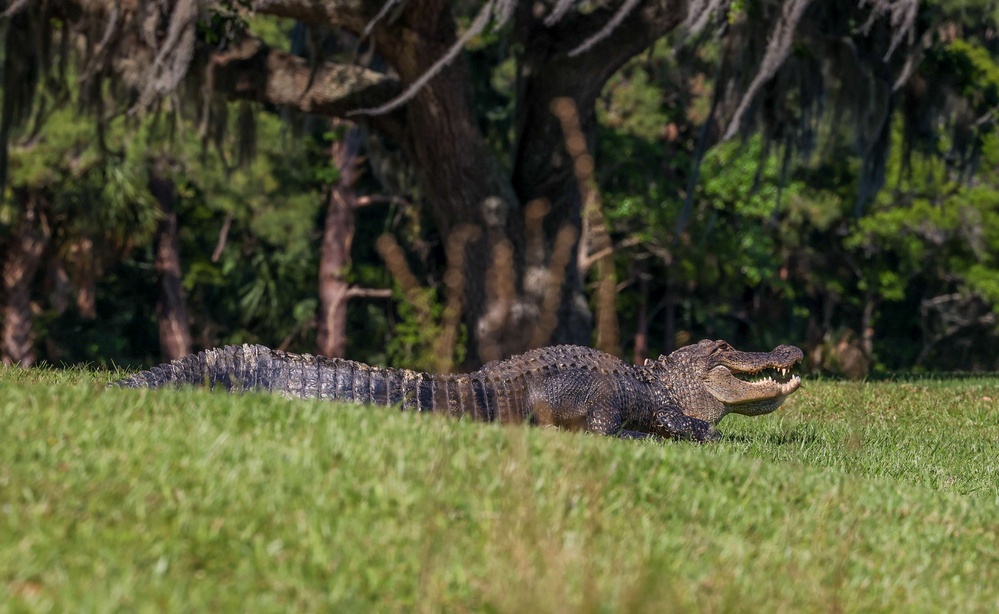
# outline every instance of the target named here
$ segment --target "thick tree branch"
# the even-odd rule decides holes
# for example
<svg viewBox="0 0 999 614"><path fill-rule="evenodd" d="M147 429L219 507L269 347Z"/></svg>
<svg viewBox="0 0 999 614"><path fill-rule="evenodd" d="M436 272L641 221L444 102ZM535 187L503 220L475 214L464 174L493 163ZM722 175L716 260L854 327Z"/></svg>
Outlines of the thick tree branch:
<svg viewBox="0 0 999 614"><path fill-rule="evenodd" d="M347 297L352 298L373 298L390 299L393 295L393 290L390 288L369 288L353 286L347 290Z"/></svg>
<svg viewBox="0 0 999 614"><path fill-rule="evenodd" d="M308 22L326 24L332 27L343 27L355 33L361 33L380 11L387 0L253 0L251 9L259 14L266 14Z"/></svg>
<svg viewBox="0 0 999 614"><path fill-rule="evenodd" d="M587 97L596 98L608 78L632 57L646 49L657 40L675 28L686 17L687 5L680 0L642 0L635 6L626 8L630 1L626 0L619 6L606 6L589 13L571 12L552 26L546 25L543 18L521 14L523 19L527 17L514 32L526 49L525 60L540 52L546 62L556 66L558 71L570 71L587 77L583 79L570 77L562 80L574 90L563 93L585 104ZM612 29L606 29L611 22L617 23Z"/></svg>
<svg viewBox="0 0 999 614"><path fill-rule="evenodd" d="M269 47L258 39L248 38L237 45L212 56L208 64L206 78L212 91L232 99L245 99L294 108L303 112L330 117L342 117L359 108L382 104L396 96L401 90L397 80L386 75L355 65L325 63L313 68L305 59ZM391 134L397 131L391 115L372 119L378 128Z"/></svg>

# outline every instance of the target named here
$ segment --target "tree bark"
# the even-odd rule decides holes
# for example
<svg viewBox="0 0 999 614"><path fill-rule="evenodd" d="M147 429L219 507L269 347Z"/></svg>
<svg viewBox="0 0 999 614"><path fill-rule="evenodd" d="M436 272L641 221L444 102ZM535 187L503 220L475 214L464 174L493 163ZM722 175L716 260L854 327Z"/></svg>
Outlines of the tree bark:
<svg viewBox="0 0 999 614"><path fill-rule="evenodd" d="M354 188L357 177L357 166L361 135L358 126L350 126L345 136L332 145L332 162L339 170L339 179L335 185L330 186L326 219L321 247L319 271L319 307L317 331L317 350L319 354L330 357L344 357L346 353L347 333L347 309L350 296L350 288L346 277L351 261L351 250L355 227L356 194Z"/></svg>
<svg viewBox="0 0 999 614"><path fill-rule="evenodd" d="M13 237L9 240L3 267L3 294L5 301L3 308L2 345L0 345L0 360L7 365L33 366L37 358L34 348L33 317L31 302L31 286L50 236L48 224L39 202L38 194L18 189L17 195L24 205L24 214Z"/></svg>
<svg viewBox="0 0 999 614"><path fill-rule="evenodd" d="M354 65L326 63L313 67L304 59L287 52L271 48L258 39L248 37L231 47L210 57L206 74L207 88L215 94L234 99L261 101L327 117L342 117L356 109L377 106L389 100L401 92L399 81L385 74ZM373 122L378 129L389 136L398 139L402 133L396 114L377 117Z"/></svg>
<svg viewBox="0 0 999 614"><path fill-rule="evenodd" d="M175 208L176 192L174 184L168 173L168 160L161 157L150 164L148 182L150 191L160 207L162 218L158 226L155 239L156 250L155 267L160 279L160 294L157 306L158 325L161 348L164 358L170 360L177 359L192 353L192 345L182 281L182 272L177 234L178 224Z"/></svg>

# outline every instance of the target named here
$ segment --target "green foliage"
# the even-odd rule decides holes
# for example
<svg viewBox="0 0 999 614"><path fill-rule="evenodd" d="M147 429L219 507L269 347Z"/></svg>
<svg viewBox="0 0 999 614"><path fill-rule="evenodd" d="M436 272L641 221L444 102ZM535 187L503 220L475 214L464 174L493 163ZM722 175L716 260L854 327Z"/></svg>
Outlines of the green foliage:
<svg viewBox="0 0 999 614"><path fill-rule="evenodd" d="M27 190L42 194L51 207L49 213L59 225L55 230L65 236L65 240L96 235L113 245L143 244L151 238L159 218L145 185L147 180L144 160L123 147L135 123L125 118L119 118L109 124L103 134L104 144L122 153L113 154L102 150L101 140L92 121L79 115L73 107L65 106L52 112L45 123L44 129L27 142L13 145L10 152L10 173L7 186L12 190Z"/></svg>
<svg viewBox="0 0 999 614"><path fill-rule="evenodd" d="M0 600L16 611L107 610L254 610L639 611L686 610L884 610L989 611L995 604L999 579L999 536L995 522L999 388L994 379L854 385L809 381L776 415L753 419L730 417L722 425L727 438L715 446L627 441L550 430L480 424L390 410L288 400L272 395L234 396L189 390L103 391L110 373L0 369Z"/></svg>
<svg viewBox="0 0 999 614"><path fill-rule="evenodd" d="M706 35L684 42L674 35L632 60L609 80L597 103L596 178L615 247L622 339L637 333L639 312L646 309L648 353L666 352L678 341L711 335L754 349L788 341L816 350L838 343L837 335L867 337L875 368L995 368L999 363L999 218L997 212L999 141L994 113L999 101L999 66L994 41L997 5L991 0L922 2L917 25L924 31L911 85L896 90L888 108L895 112L886 186L862 212L854 207L862 175L861 154L843 138L852 122L867 122L880 111L858 104L855 118L815 117L816 148L804 159L785 159L785 135L771 134L710 147L703 159L695 152L711 107L725 45ZM324 217L324 188L340 178L328 159L329 144L344 135L310 119L288 123L271 111L246 105L211 101L212 118L219 120L207 142L200 133L203 109L175 108L173 99L150 118L115 115L101 131L79 113L79 90L71 75L68 88L38 93L47 104L35 131L12 147L9 188L0 204L0 250L22 217L13 190L34 190L44 197L54 239L34 294L42 356L50 361L157 362L154 306L158 295L150 242L161 215L146 186L150 162L167 159L178 193L181 253L192 327L198 346L257 340L303 351L312 350L319 245ZM403 301L351 301L349 355L375 363L424 368L434 363L433 342L439 336L440 296L429 292L430 320ZM498 157L506 161L513 144L519 65L507 31L490 29L470 42L467 58L480 128ZM363 287L387 287L391 282L372 245L377 234L394 229L421 254L421 275L437 288L444 258L439 240L414 208L376 207L360 209L348 282ZM50 264L70 265L78 242L104 246L91 269L98 278L98 318L90 322L70 309L56 313ZM275 48L289 48L291 21L253 15L244 0L216 3L197 29L202 40L222 47L246 28ZM727 5L728 21L764 22L769 4L741 0ZM763 108L799 117L806 93L791 89L787 100L758 99ZM362 171L361 193L385 190ZM465 20L479 8L465 2L456 11ZM710 124L703 132L709 145L722 127ZM815 371L830 370L835 361L810 365ZM811 54L803 36L794 53Z"/></svg>
<svg viewBox="0 0 999 614"><path fill-rule="evenodd" d="M397 289L394 296L398 306L396 311L397 319L394 323L391 337L387 340L385 348L386 364L393 367L406 368L431 373L440 371L441 359L436 353L439 349L438 341L444 333L443 317L444 305L438 299L436 290L432 288L421 288L417 290L420 310ZM465 337L465 328L461 327L450 364L461 364L464 359Z"/></svg>
<svg viewBox="0 0 999 614"><path fill-rule="evenodd" d="M858 218L854 205L862 171L857 153L838 138L843 126L817 122L814 129L828 140L804 160L786 159L782 145L758 136L709 148L692 185L686 175L713 86L708 76L717 55L716 45L664 54L660 46L649 57L634 60L607 85L599 112L598 177L618 250L618 270L630 272L629 288L621 295L623 338L636 321L643 299L652 316L647 333L652 355L690 337L721 336L739 345L760 347L787 340L813 348L837 345L837 336L869 336L876 368L889 370L921 364L990 368L999 363L999 352L989 349L999 336L993 313L999 306L999 242L995 199L999 144L993 115L999 88L999 66L976 17L989 3L971 3L963 9L936 7L967 28L940 30L917 69L928 89L897 94L906 104L926 106L893 122L892 145L886 166L888 185ZM646 278L648 298L627 296ZM835 368L835 356L811 365L816 370ZM731 14L752 12L756 3L737 3ZM947 121L957 128L946 134L930 121ZM929 119L934 111L951 119ZM690 85L672 91L670 82ZM960 98L940 94L947 87Z"/></svg>
<svg viewBox="0 0 999 614"><path fill-rule="evenodd" d="M386 357L389 365L430 372L435 372L436 360L432 353L433 342L441 336L442 330L439 324L443 311L443 305L434 299L435 291L427 288L417 290L422 299L420 303L429 309L429 318L420 310L415 307L398 290L394 294L399 305L398 318L393 328L394 332L386 347Z"/></svg>
<svg viewBox="0 0 999 614"><path fill-rule="evenodd" d="M309 148L311 136L298 145L288 140L283 122L273 114L259 113L256 119L259 144L257 153L246 166L226 167L223 161L233 158L238 144L228 141L220 151L204 156L196 139L185 143L180 152L184 161L175 177L183 195L182 210L182 251L185 255L185 286L194 305L203 305L195 316L207 326L218 329L220 338L212 344L281 341L309 344L316 306L315 286L318 275L318 239L323 199L313 169L330 162L315 149ZM231 222L224 249L214 256L226 218ZM231 123L239 119L230 114Z"/></svg>
<svg viewBox="0 0 999 614"><path fill-rule="evenodd" d="M316 304L318 222L322 203L316 168L329 166L327 151L293 146L281 119L261 112L255 128L262 145L246 166L230 166L241 146L237 138L215 140L215 150L206 152L196 130L178 115L166 122L166 113L137 120L123 115L109 122L99 136L93 119L80 115L72 105L66 104L53 110L30 141L12 146L9 190L33 190L44 197L46 219L52 228L55 254L65 260L68 271L78 269L72 251L79 240L89 238L102 249L93 274L99 276L97 321L81 321L76 313L45 311L39 320L40 332L59 336L63 342L48 344L43 357L53 361L157 361L158 357L153 309L159 292L156 277L149 274L155 256L150 242L162 213L147 186L149 165L166 159L176 190L181 255L194 329L213 331L206 344L285 339L301 342L311 333ZM2 221L10 230L21 215L8 199ZM141 334L128 330L137 323L118 319L118 314L130 314L148 328ZM240 113L228 113L229 133L238 136ZM89 339L118 338L115 349ZM226 248L213 253L224 242Z"/></svg>
<svg viewBox="0 0 999 614"><path fill-rule="evenodd" d="M792 199L805 187L795 180L782 185L779 162L774 157L766 156L761 150L764 146L759 138L754 138L744 146L732 144L713 148L706 157L702 167L703 180L698 195L699 204L703 204L704 215L708 215L701 239L717 255L724 255L719 264L725 271L724 276L740 275L750 285L770 284L779 285L777 271L781 262L774 256L779 238L775 230L783 199Z"/></svg>
<svg viewBox="0 0 999 614"><path fill-rule="evenodd" d="M730 4L726 16L726 18L729 24L734 22L747 12L747 0L733 0Z"/></svg>
<svg viewBox="0 0 999 614"><path fill-rule="evenodd" d="M608 97L600 108L599 119L604 126L639 139L657 140L668 123L668 117L661 105L662 92L656 84L650 82L651 77L646 70L622 70L610 79L605 89Z"/></svg>
<svg viewBox="0 0 999 614"><path fill-rule="evenodd" d="M251 25L258 27L264 33L263 40L267 42L282 40L273 32L275 20L266 20L254 17L247 17L252 8L250 0L221 0L208 6L203 18L198 22L198 36L207 44L220 47L225 43L232 42Z"/></svg>
<svg viewBox="0 0 999 614"><path fill-rule="evenodd" d="M999 198L996 194L995 172L982 171L974 184L964 183L950 177L944 164L928 156L915 156L909 163L909 173L899 175L899 182L881 194L871 212L859 220L844 245L865 255L865 266L870 273L862 282L864 288L878 293L888 300L899 301L905 298L906 285L918 277L928 278L939 291L969 292L978 295L999 311L999 295L994 280L999 274ZM992 131L984 140L984 158L991 161L995 156L996 133ZM890 164L899 169L902 161L896 156Z"/></svg>
<svg viewBox="0 0 999 614"><path fill-rule="evenodd" d="M941 69L946 70L962 87L961 94L978 109L986 109L999 105L999 68L987 49L972 41L956 39L939 50Z"/></svg>

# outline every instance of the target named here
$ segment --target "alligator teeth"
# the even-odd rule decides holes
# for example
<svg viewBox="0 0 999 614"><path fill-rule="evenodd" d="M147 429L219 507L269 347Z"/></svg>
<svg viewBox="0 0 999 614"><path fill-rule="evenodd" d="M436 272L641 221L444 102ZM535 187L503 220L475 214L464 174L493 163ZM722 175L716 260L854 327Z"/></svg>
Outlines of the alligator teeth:
<svg viewBox="0 0 999 614"><path fill-rule="evenodd" d="M792 367L776 367L770 367L754 371L733 372L733 375L742 380L750 383L763 384L775 384L783 386L798 377L792 374Z"/></svg>

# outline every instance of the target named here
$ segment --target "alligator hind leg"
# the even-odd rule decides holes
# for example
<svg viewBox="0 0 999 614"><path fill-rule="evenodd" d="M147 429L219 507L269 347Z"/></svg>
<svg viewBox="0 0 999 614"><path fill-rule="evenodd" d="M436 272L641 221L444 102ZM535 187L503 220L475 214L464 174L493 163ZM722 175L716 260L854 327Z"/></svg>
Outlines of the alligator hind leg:
<svg viewBox="0 0 999 614"><path fill-rule="evenodd" d="M710 423L696 418L689 417L673 407L665 407L656 411L653 418L652 434L661 437L675 439L691 440L699 442L717 441L721 438Z"/></svg>

